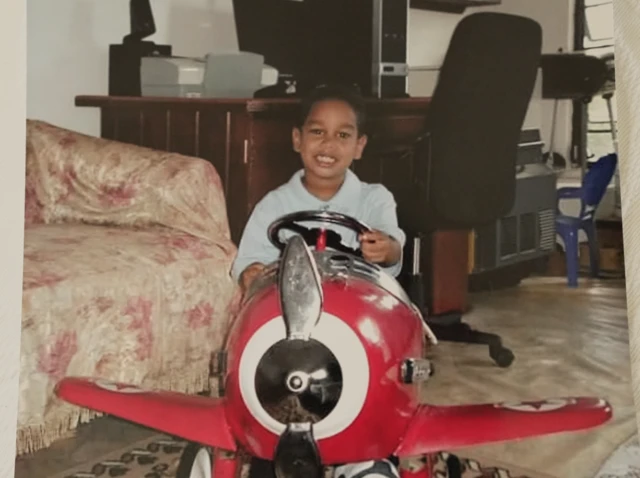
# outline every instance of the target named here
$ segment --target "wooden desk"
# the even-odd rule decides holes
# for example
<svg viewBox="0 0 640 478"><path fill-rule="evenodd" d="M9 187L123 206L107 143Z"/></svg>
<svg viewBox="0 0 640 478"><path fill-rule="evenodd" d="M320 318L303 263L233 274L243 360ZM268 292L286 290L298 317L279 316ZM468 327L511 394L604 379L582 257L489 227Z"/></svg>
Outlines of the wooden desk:
<svg viewBox="0 0 640 478"><path fill-rule="evenodd" d="M205 99L87 96L77 96L76 106L101 108L101 137L202 158L215 165L224 183L232 239L238 243L249 215L256 203L270 190L286 182L301 165L300 157L292 150L291 131L296 119L298 99ZM423 209L408 193L407 185L415 181L416 157L412 154L414 142L424 129L429 98L408 98L368 100L367 108L369 141L361 161L354 162L353 169L363 181L383 183L396 197L401 225L405 230L412 211ZM467 235L463 232L458 242L450 240L461 233L447 233L429 245L422 255L422 271L429 271L438 284L436 296L443 300L441 309L449 309L461 301L460 294L466 294ZM454 262L463 264L464 273L457 272L458 268L448 266L445 257L451 257ZM437 257L438 261L431 263L431 256ZM443 250L453 248L448 254Z"/></svg>

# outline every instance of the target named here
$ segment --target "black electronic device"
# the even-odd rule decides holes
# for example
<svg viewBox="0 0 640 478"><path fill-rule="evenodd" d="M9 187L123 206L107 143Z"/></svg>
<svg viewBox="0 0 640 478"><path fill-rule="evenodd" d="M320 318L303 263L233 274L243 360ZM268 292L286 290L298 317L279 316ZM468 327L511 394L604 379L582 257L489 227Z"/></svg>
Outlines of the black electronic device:
<svg viewBox="0 0 640 478"><path fill-rule="evenodd" d="M543 76L543 85L542 94L543 98L580 100L589 100L601 90L609 78L609 70L606 60L581 52L570 52L568 53L544 54L541 59L541 64Z"/></svg>
<svg viewBox="0 0 640 478"><path fill-rule="evenodd" d="M143 39L155 33L156 28L149 0L130 0L130 33L124 37L121 44L111 44L109 50L109 85L108 92L110 96L141 96L140 70L142 57L150 56L171 56L173 48L169 45L160 45L150 41L143 41Z"/></svg>

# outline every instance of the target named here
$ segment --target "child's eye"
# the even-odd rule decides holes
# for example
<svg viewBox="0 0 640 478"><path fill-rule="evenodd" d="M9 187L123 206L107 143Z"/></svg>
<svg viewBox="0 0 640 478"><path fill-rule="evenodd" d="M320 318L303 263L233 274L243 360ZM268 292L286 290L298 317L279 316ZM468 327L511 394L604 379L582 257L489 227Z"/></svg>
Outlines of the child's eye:
<svg viewBox="0 0 640 478"><path fill-rule="evenodd" d="M322 134L322 130L318 129L311 129L310 132L315 135L318 134Z"/></svg>
<svg viewBox="0 0 640 478"><path fill-rule="evenodd" d="M345 132L340 132L342 133L339 133L340 138L345 139L349 138L351 136L350 134Z"/></svg>

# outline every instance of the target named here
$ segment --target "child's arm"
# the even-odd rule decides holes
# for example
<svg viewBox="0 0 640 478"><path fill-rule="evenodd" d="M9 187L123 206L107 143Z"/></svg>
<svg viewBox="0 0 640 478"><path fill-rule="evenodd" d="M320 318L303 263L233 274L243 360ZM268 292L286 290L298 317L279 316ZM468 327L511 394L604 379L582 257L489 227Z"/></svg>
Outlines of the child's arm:
<svg viewBox="0 0 640 478"><path fill-rule="evenodd" d="M232 277L237 281L243 284L250 275L256 276L256 271L260 271L264 266L278 259L279 255L279 251L269 240L267 235L269 226L278 216L278 208L268 195L263 200L256 205L249 218L246 225L238 248L238 252L231 271Z"/></svg>
<svg viewBox="0 0 640 478"><path fill-rule="evenodd" d="M361 249L363 253L363 257L370 262L375 263L387 268L395 266L400 261L402 253L402 248L398 241L383 231L376 230L363 234L360 238L362 244Z"/></svg>
<svg viewBox="0 0 640 478"><path fill-rule="evenodd" d="M395 199L391 192L382 185L378 185L372 192L369 202L369 217L367 221L370 227L378 232L363 238L361 247L366 260L368 255L376 260L371 261L380 265L392 276L396 277L401 273L403 258L403 250L406 239L404 231L399 227L396 213L397 207ZM376 240L372 243L366 243L367 238Z"/></svg>

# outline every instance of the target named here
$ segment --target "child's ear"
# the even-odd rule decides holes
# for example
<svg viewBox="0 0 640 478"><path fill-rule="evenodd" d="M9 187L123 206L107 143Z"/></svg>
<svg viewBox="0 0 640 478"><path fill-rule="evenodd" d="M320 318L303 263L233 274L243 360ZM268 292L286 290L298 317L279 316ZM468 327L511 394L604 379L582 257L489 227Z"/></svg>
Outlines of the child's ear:
<svg viewBox="0 0 640 478"><path fill-rule="evenodd" d="M368 139L367 135L366 134L362 134L358 139L356 147L356 153L354 159L358 160L361 159L363 151L366 146Z"/></svg>
<svg viewBox="0 0 640 478"><path fill-rule="evenodd" d="M299 128L295 126L292 130L292 139L293 147L294 151L299 152L300 152L301 136L301 132Z"/></svg>

